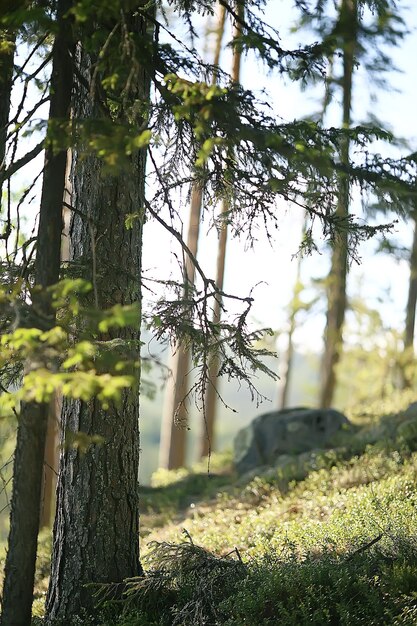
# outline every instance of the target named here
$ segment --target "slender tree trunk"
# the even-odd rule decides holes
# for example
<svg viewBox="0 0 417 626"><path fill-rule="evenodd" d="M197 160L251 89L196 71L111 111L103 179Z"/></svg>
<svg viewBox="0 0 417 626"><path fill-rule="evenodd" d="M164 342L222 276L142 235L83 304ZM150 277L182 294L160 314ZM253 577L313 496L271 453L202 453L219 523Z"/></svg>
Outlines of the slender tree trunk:
<svg viewBox="0 0 417 626"><path fill-rule="evenodd" d="M217 392L216 388L219 366L219 359L215 354L211 360L209 367L209 382L207 387L205 400L204 429L201 437L200 450L200 457L202 458L210 455L213 443L217 400ZM221 221L218 249L216 280L216 285L219 290L223 290L227 242L227 214L229 210L228 202L223 201L220 215ZM238 47L234 47L233 52L231 78L234 83L240 83L240 78L241 51ZM214 324L219 324L221 317L222 298L218 293L215 299L213 307L213 315L212 319ZM242 22L244 19L244 0L236 0L236 12ZM236 21L234 25L234 38L240 37L241 33L241 22Z"/></svg>
<svg viewBox="0 0 417 626"><path fill-rule="evenodd" d="M410 257L410 274L406 310L406 314L404 338L404 348L405 362L402 367L402 372L401 372L403 388L411 388L413 378L408 370L414 356L414 339L416 312L417 296L417 213L416 210L413 214L414 228L413 239Z"/></svg>
<svg viewBox="0 0 417 626"><path fill-rule="evenodd" d="M30 625L37 543L40 514L41 490L46 432L49 406L45 404L30 403L22 406L19 419L15 457L8 551L6 558L2 613L2 625L7 626L26 626ZM60 263L60 248L62 224L62 205L65 180L66 150L55 152L49 146L46 151L44 175L40 209L35 270L35 284L43 289L33 293L33 304L36 312L52 327L54 323L54 313L46 287L58 282ZM49 118L50 122L68 119L70 107L72 81L71 38L71 26L65 16L71 4L66 0L59 0L58 5L58 29L53 46L52 55L51 97Z"/></svg>
<svg viewBox="0 0 417 626"><path fill-rule="evenodd" d="M214 438L214 433L217 403L217 389L216 389L219 366L219 358L215 354L211 360L209 366L209 380L206 392L205 402L204 429L201 436L200 453L200 457L203 458L211 454ZM224 219L221 224L219 237L217 263L216 286L219 290L223 289L225 269L227 242L227 223ZM212 320L214 324L219 324L221 319L221 312L222 298L218 293L214 301ZM228 203L223 201L221 211L221 216L225 216L228 210Z"/></svg>
<svg viewBox="0 0 417 626"><path fill-rule="evenodd" d="M189 351L184 345L179 345L171 360L171 375L168 381L165 393L165 401L161 429L161 437L159 463L160 467L174 469L185 466L186 454L186 438L188 419L188 414L185 400L188 390L188 373L190 365L190 356ZM190 220L188 230L187 245L193 255L197 255L202 196L202 189L195 186L192 190L190 212ZM193 286L195 278L195 267L188 257L185 262L184 291L186 292L189 286Z"/></svg>
<svg viewBox="0 0 417 626"><path fill-rule="evenodd" d="M88 583L119 583L142 572L139 560L138 472L139 462L139 392L138 387L124 391L120 406L113 404L105 411L95 399L87 402L65 400L61 420L63 433L80 432L103 437L104 444L92 445L84 455L78 449L67 449L61 454L57 496L57 514L55 522L52 567L47 603L47 621L57 619L67 623L84 609L93 610L93 598ZM71 222L70 243L70 259L84 268L84 277L92 282L94 289L95 307L101 310L116 304L141 303L141 263L143 219L135 220L133 229L126 230L126 217L144 206L146 153L142 151L131 157L122 171L108 171L96 156L83 156L75 151L73 157L73 205L75 209ZM98 104L82 85L74 103L74 122L100 117ZM150 79L140 67L131 87L138 101L148 100ZM111 331L106 339L123 338L137 346L139 361L140 323L138 328ZM91 88L92 58L82 49L79 55L79 70ZM146 20L141 17L128 17L128 30L146 36ZM140 375L138 371L137 382L139 386ZM140 60L140 49L136 58Z"/></svg>
<svg viewBox="0 0 417 626"><path fill-rule="evenodd" d="M41 499L40 528L49 528L52 523L53 505L56 486L56 479L58 471L58 448L59 444L58 425L58 419L60 415L62 396L55 392L49 406L47 429L45 445L44 463L42 484Z"/></svg>
<svg viewBox="0 0 417 626"><path fill-rule="evenodd" d="M8 126L12 85L15 48L15 34L7 30L0 30L0 207L2 204L2 182L1 175L5 169L6 141Z"/></svg>
<svg viewBox="0 0 417 626"><path fill-rule="evenodd" d="M293 335L296 328L295 317L295 313L292 309L289 321L288 342L285 357L283 376L284 381L281 390L279 404L279 408L282 410L288 406L288 402L292 372L294 352Z"/></svg>
<svg viewBox="0 0 417 626"><path fill-rule="evenodd" d="M287 407L291 383L293 364L294 351L293 336L296 329L296 318L298 310L298 298L301 286L300 283L302 256L299 255L297 261L296 279L294 289L293 300L290 306L288 338L283 371L283 382L279 399L279 407L281 410ZM331 90L330 86L333 79L333 60L331 57L329 60L330 67L326 79L325 91L320 119L322 123L331 101ZM305 235L307 227L307 214L303 221L301 238L303 239Z"/></svg>
<svg viewBox="0 0 417 626"><path fill-rule="evenodd" d="M45 449L45 454L42 486L40 528L49 528L53 522L54 507L59 465L59 426L62 407L62 393L55 392L50 404L48 419ZM63 229L61 241L61 264L68 264L69 258L69 249L68 245L69 237L69 212L68 208L64 207L63 214ZM64 197L64 202L68 205L72 204L70 177L71 161L71 151L68 149Z"/></svg>
<svg viewBox="0 0 417 626"><path fill-rule="evenodd" d="M298 302L300 291L301 265L303 256L299 255L297 261L296 277L292 301L290 307L289 321L288 340L283 371L283 382L280 395L279 404L279 408L283 409L287 407L292 374L294 350L293 337L296 327L296 317L299 310L299 306ZM302 231L302 240L306 231L306 217L303 222Z"/></svg>
<svg viewBox="0 0 417 626"><path fill-rule="evenodd" d="M190 367L190 356L189 351L184 345L179 345L171 360L171 375L168 381L165 393L165 401L161 429L161 438L159 460L159 466L169 469L174 469L184 466L186 461L186 442L188 415L185 399L189 390L188 379L188 374ZM202 191L200 187L194 186L191 195L190 220L188 229L187 246L195 257L197 256L200 220L201 216ZM224 33L225 16L226 8L220 5L219 10L218 24L213 65L218 66L220 58L222 41ZM190 285L194 285L195 275L195 267L187 256L185 263L185 292Z"/></svg>
<svg viewBox="0 0 417 626"><path fill-rule="evenodd" d="M348 263L348 227L350 189L349 176L340 174L339 192L336 216L342 220L342 227L336 235L333 247L331 265L327 286L328 302L327 320L324 340L325 346L322 367L322 383L319 402L321 407L327 408L331 405L336 385L336 367L340 359L342 348L342 332L347 302L346 295L346 286ZM354 59L357 42L357 28L358 18L357 0L342 0L339 23L341 35L344 39L343 56L343 128L349 129L351 121L352 91L352 83L354 68ZM341 163L348 165L350 141L346 137L342 142L340 156Z"/></svg>

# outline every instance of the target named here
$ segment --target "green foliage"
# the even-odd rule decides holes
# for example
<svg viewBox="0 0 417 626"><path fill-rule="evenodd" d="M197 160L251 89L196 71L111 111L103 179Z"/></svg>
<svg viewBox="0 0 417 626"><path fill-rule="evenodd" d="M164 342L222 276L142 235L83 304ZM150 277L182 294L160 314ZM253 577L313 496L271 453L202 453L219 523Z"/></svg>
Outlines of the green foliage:
<svg viewBox="0 0 417 626"><path fill-rule="evenodd" d="M267 558L255 566L250 575L239 587L237 595L229 598L221 607L225 612L227 617L222 623L229 626L240 624L270 624L276 621L286 626L304 624L316 625L331 624L349 625L390 623L398 609L391 604L395 596L395 590L391 589L392 596L387 592L386 577L391 575L393 568L386 565L381 554L373 558L362 558L350 563L331 554L326 554L319 558L314 555L307 555L300 564L289 557L286 562L281 558ZM407 568L406 560L409 556L405 551L398 565L402 572ZM414 569L416 564L416 556L414 553L413 563Z"/></svg>
<svg viewBox="0 0 417 626"><path fill-rule="evenodd" d="M73 119L71 124L49 124L46 140L56 150L70 145L81 159L94 155L103 161L105 175L117 176L134 152L147 149L150 156L149 178L155 191L139 212L128 217L126 225L132 227L136 219L155 218L172 234L176 232L160 218L160 210L168 208L173 218L176 197L196 183L205 189L205 206L212 207L225 198L230 207L226 218L235 234L250 233L259 220L269 229L276 221L277 198L304 206L312 220L320 220L325 237L335 238L338 231L350 230L352 246L389 226L377 227L337 218L335 200L340 173L360 185L363 190L387 195L407 193L415 187L415 159L394 160L368 154L372 140L392 141L390 134L374 126L341 130L302 120L285 124L271 116L268 106L220 73L219 86L212 86L213 69L203 64L195 51L159 40L165 22L155 17L154 3L77 0L68 21L74 35L94 57L88 84L79 70L79 89L86 89L98 108L89 121ZM155 623L155 602L161 602L161 620L170 624L249 623L274 620L310 620L313 612L322 622L356 623L411 615L415 580L403 562L415 563L414 544L403 540L416 532L412 516L416 504L412 489L415 467L413 430L403 428L398 435L398 450L371 448L364 457L346 461L337 456L315 459L314 471L300 484L297 470L256 479L244 488L218 496L219 509L194 507L188 523L206 549L192 543L161 542L149 556L155 573L130 585L128 612L136 602L144 614L126 614L123 624ZM55 390L87 402L96 397L105 408L119 400L125 389L134 387L139 367L139 342L123 340L125 328L139 329L139 307L117 305L104 312L92 307L91 284L64 282L51 294L58 315L55 327L36 310L31 255L23 248L15 251L13 264L7 252L1 268L6 287L0 296L2 306L0 356L2 390L0 408L1 416L18 414L19 402L48 402ZM193 348L194 365L201 368L200 395L205 391L207 365L212 355L220 356L219 374L244 379L256 396L249 374L257 370L269 372L262 359L266 352L259 348L260 332L253 332L247 323L253 298L243 298L243 314L215 325L208 319L209 302L223 295L201 271L202 291L191 290L188 301L178 295L184 286L172 284L174 296L160 300L146 318L156 333ZM240 38L234 43L240 50L256 49L269 66L297 78L323 77L327 58L340 52L344 24L323 23L321 43L286 52L279 43L279 37L255 15L263 2L250 2ZM42 26L35 48L56 26L53 3L19 3L1 17L2 25L28 32ZM182 476L183 485L163 485L155 492L166 507L183 506L191 488L212 496L206 477L195 473ZM189 24L192 33L191 11L212 14L213 1L174 0L171 4ZM354 545L364 545L382 529L381 554L367 570L366 557L354 554ZM375 34L393 32L388 3L374 0L368 4L378 17ZM102 440L79 432L67 443L83 451ZM155 99L137 91L138 78L144 69L152 79ZM355 162L341 164L337 156L348 137L355 146ZM130 21L134 12L148 19L149 28L142 34L133 34ZM308 230L306 249L314 249L312 230ZM376 598L390 598L394 600L387 610ZM376 578L392 579L392 586L381 587ZM17 119L13 137L17 137L24 124ZM46 82L35 75L31 79L46 90ZM313 3L322 17L326 2ZM217 490L230 477L211 482ZM228 556L214 556L208 550L226 551ZM309 19L308 2L300 3ZM243 566L239 554L244 550L247 563ZM11 149L13 170L17 144ZM359 609L353 605L354 597L361 598ZM5 236L13 226L5 220ZM372 588L368 598L363 597L366 586ZM45 121L32 127L44 131ZM349 573L356 583L348 588ZM156 159L152 150L162 147Z"/></svg>
<svg viewBox="0 0 417 626"><path fill-rule="evenodd" d="M401 388L400 365L405 367L410 374L410 380L414 380L415 372L415 363L412 353L403 351L402 333L394 329L385 326L379 312L376 308L368 306L361 293L350 299L350 306L352 313L345 326L344 337L344 351L337 369L339 385L336 395L337 401L341 406L345 406L347 411L355 411L355 405L363 407L391 396Z"/></svg>
<svg viewBox="0 0 417 626"><path fill-rule="evenodd" d="M109 175L115 176L123 168L129 167L129 158L135 153L145 148L151 143L152 137L152 132L148 129L141 130L137 125L128 124L121 121L102 119L95 119L81 122L76 126L79 134L79 141L82 142L84 157L89 154L97 155L105 164L105 172ZM59 145L62 147L62 140Z"/></svg>
<svg viewBox="0 0 417 626"><path fill-rule="evenodd" d="M201 373L195 382L192 390L200 401L204 398L207 382L208 365L214 356L219 361L218 377L223 376L229 379L236 378L246 384L253 398L258 402L263 398L253 383L252 374L257 371L265 373L272 378L276 378L275 372L265 363L264 356L271 356L271 352L262 345L260 341L266 332L271 332L265 329L251 330L248 318L253 301L252 297L236 299L243 301L244 309L232 320L226 320L215 323L209 319L207 303L217 295L216 286L203 275L205 282L205 293L203 297L194 289L190 287L190 297L183 298L183 284L175 284L176 297L169 300L161 298L156 304L152 316L146 317L149 327L154 329L156 338L162 340L169 334L177 344L183 346L190 351L194 367ZM222 293L226 299L229 295Z"/></svg>
<svg viewBox="0 0 417 626"><path fill-rule="evenodd" d="M374 81L379 87L387 87L384 75L392 66L392 61L386 50L387 44L396 45L402 40L407 32L406 24L399 13L395 0L358 0L357 5L358 19L356 24L351 23L351 17L340 10L326 0L308 0L297 3L302 15L300 25L312 29L315 34L320 36L323 54L337 63L338 56L345 47L347 41L351 40L353 33L357 43L355 53L355 57L358 63L368 71L370 80ZM332 75L327 77L329 90L331 97L338 84L339 75ZM315 80L323 81L323 74L313 70L309 76ZM296 72L299 69L295 63ZM338 4L343 7L342 3Z"/></svg>
<svg viewBox="0 0 417 626"><path fill-rule="evenodd" d="M119 402L123 390L134 386L136 381L135 372L139 366L139 346L133 342L110 336L112 330L138 326L140 317L138 305L116 305L104 311L83 308L81 303L83 294L91 292L91 285L81 280L70 281L66 279L51 290L58 318L63 325L44 331L39 328L18 327L11 332L3 334L0 340L0 371L12 367L19 371L26 365L19 387L15 390L3 388L0 397L0 415L4 417L13 415L18 411L21 402L49 402L56 391L65 396L86 401L96 397L104 408L108 408L110 402ZM21 304L17 294L3 292L3 299L12 311ZM79 340L74 342L72 332L75 319L83 331ZM84 339L83 334L90 338Z"/></svg>
<svg viewBox="0 0 417 626"><path fill-rule="evenodd" d="M160 621L176 625L182 625L218 623L221 613L217 608L220 600L229 594L233 594L239 582L245 576L246 568L236 554L219 557L194 544L189 535L188 540L179 544L161 543L154 543L148 555L149 562L153 567L153 575L147 578L130 581L126 592L127 605L136 606L146 605L149 601L152 607L152 594L160 604ZM175 568L171 567L175 561ZM171 605L174 598L175 604Z"/></svg>
<svg viewBox="0 0 417 626"><path fill-rule="evenodd" d="M416 527L398 527L398 522L407 520L410 510L398 509L394 518L385 517L392 522L384 539L384 531L372 524L390 501L390 514L394 511L392 493L387 493L388 499L379 499L374 495L375 504L371 513L371 522L353 536L370 516L370 511L366 509L355 519L364 501L355 502L355 515L345 515L341 527L331 526L323 520L318 524L326 526L318 544L313 548L314 537L301 528L309 521L303 515L299 522L299 538L284 533L275 549L260 542L258 550L249 561L243 555L243 565L234 552L236 566L228 568L226 581L221 577L214 576L209 566L219 558L192 544L178 544L162 543L153 547L149 557L156 560L148 578L131 582L131 589L126 596L126 605L132 612L136 602L136 611L141 615L159 615L159 624L223 624L227 625L279 623L285 625L336 623L346 625L392 623L413 610L416 590L417 543L411 534ZM270 497L265 499L256 516L249 515L248 526L252 526L252 534L257 531L254 520L265 514L272 503ZM294 509L293 522L287 523L287 529L297 522L297 513ZM300 551L299 540L309 541ZM395 498L395 504L401 504L402 498ZM200 588L200 575L206 584ZM183 558L186 565L185 572L181 565ZM263 529L264 539L269 534ZM273 517L279 519L275 510ZM245 523L241 514L241 523Z"/></svg>

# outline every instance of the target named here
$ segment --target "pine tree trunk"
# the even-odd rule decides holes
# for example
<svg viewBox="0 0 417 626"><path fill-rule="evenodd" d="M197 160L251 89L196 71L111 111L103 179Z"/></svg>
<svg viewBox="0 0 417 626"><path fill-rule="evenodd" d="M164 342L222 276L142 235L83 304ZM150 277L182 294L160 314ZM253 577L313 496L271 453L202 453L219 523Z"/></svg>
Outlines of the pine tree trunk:
<svg viewBox="0 0 417 626"><path fill-rule="evenodd" d="M210 455L213 446L216 411L218 393L216 388L219 366L219 359L215 354L211 360L209 367L209 380L206 393L205 402L204 427L201 437L200 448L200 457L203 458ZM216 281L216 286L219 290L223 289L225 269L226 252L227 244L227 222L225 218L221 225L219 237L217 262ZM231 77L234 83L240 83L241 50L237 47L234 47L233 51ZM235 9L237 15L240 19L234 23L234 38L240 38L242 31L242 21L244 20L245 10L244 0L237 0ZM221 297L218 293L214 302L212 320L214 324L219 324L221 317ZM221 211L221 216L225 217L229 209L228 203L224 200Z"/></svg>
<svg viewBox="0 0 417 626"><path fill-rule="evenodd" d="M339 361L343 347L343 340L342 333L347 303L346 292L346 287L348 263L348 227L350 188L349 178L347 174L340 174L338 201L336 215L344 223L335 238L332 254L331 267L327 282L328 307L324 341L325 347L322 365L322 384L319 401L320 407L329 408L333 400L336 384L336 368ZM351 121L352 91L352 83L354 68L354 59L357 42L357 26L358 18L357 0L342 0L339 23L340 30L344 39L343 60L343 128L349 129ZM340 156L341 163L348 165L350 140L346 137L342 142Z"/></svg>
<svg viewBox="0 0 417 626"><path fill-rule="evenodd" d="M168 469L174 469L185 466L186 461L186 445L188 416L187 407L184 401L189 390L188 375L191 361L189 351L185 346L179 345L171 360L170 368L172 373L168 381L165 392L165 400L161 428L161 437L159 457L159 466ZM201 215L202 189L194 185L191 194L190 217L187 240L187 246L196 258L198 250L199 228ZM224 29L226 10L224 6L219 6L218 27L216 31L216 39L213 62L214 67L219 65ZM188 256L185 262L185 293L189 285L194 285L195 275L195 269Z"/></svg>
<svg viewBox="0 0 417 626"><path fill-rule="evenodd" d="M139 558L138 474L139 460L139 389L129 389L124 392L120 406L112 405L105 411L95 399L87 402L65 400L61 418L64 438L67 432L82 432L103 437L104 443L91 446L85 454L76 449L67 449L61 454L57 496L57 514L55 522L51 578L47 601L47 620L59 619L66 623L85 609L89 612L93 607L92 589L85 586L89 583L121 583L124 579L141 574ZM146 157L143 151L131 157L129 163L117 172L107 171L96 156L82 157L74 150L73 159L73 204L75 211L72 217L70 231L70 260L82 268L84 278L92 282L94 289L94 306L101 310L119 304L141 303L141 290L142 219L135 220L133 228L126 230L126 217L144 206ZM98 118L103 114L84 87L80 86L74 104L74 120ZM136 329L110 331L106 339L120 337L132 341L139 353L140 326ZM136 79L136 92L139 99L149 98L149 79L141 68ZM90 84L92 60L85 51L80 51L79 70ZM146 34L146 22L140 17L130 18L129 28L132 32Z"/></svg>
<svg viewBox="0 0 417 626"><path fill-rule="evenodd" d="M187 405L184 401L188 391L188 374L190 366L190 357L189 350L180 344L171 360L171 370L172 374L167 383L164 408L161 429L161 438L159 460L159 466L168 469L176 469L185 465L186 459L186 438L188 419ZM202 190L198 187L193 187L191 196L190 217L187 240L187 246L195 257L197 256L202 197ZM195 278L195 268L188 256L185 262L184 290L185 296L189 285L193 287Z"/></svg>
<svg viewBox="0 0 417 626"><path fill-rule="evenodd" d="M296 276L292 301L290 305L289 322L288 339L283 372L283 381L279 401L279 408L283 409L287 407L290 388L293 365L294 350L293 337L296 327L296 317L299 310L299 295L302 289L300 281L301 277L301 272L302 256L300 253L297 260ZM307 230L307 214L303 221L301 236L301 241L303 241Z"/></svg>
<svg viewBox="0 0 417 626"><path fill-rule="evenodd" d="M282 384L279 402L279 408L284 410L288 405L288 401L293 367L294 349L293 337L296 327L296 316L297 310L295 306L292 306L290 311L289 320L289 325L287 341L287 349L285 355L285 359L283 371L283 384ZM298 260L297 270L296 287L294 291L294 298L297 294L297 286L299 282L300 275L301 257L299 257Z"/></svg>
<svg viewBox="0 0 417 626"><path fill-rule="evenodd" d="M410 273L406 313L404 340L404 346L405 362L402 369L402 378L403 388L411 388L412 384L412 377L408 371L414 356L414 335L416 314L417 292L417 214L415 211L413 214L414 227L412 247L410 257Z"/></svg>
<svg viewBox="0 0 417 626"><path fill-rule="evenodd" d="M30 623L40 510L45 442L49 404L30 403L22 406L19 419L15 457L8 551L6 560L2 612L2 625L7 626L26 626ZM46 287L55 284L59 279L61 233L62 227L62 205L65 181L66 151L54 152L50 146L46 151L43 185L40 209L35 270L35 283L43 289L33 295L34 308L52 328L54 322L54 313ZM68 0L61 0L58 4L58 31L53 46L52 55L53 63L51 80L50 123L57 119L64 120L69 118L72 81L72 63L70 53L71 42L70 37L71 28L64 18L70 6Z"/></svg>
<svg viewBox="0 0 417 626"><path fill-rule="evenodd" d="M62 405L62 393L55 392L50 404L46 436L44 466L42 484L40 528L50 528L53 523L53 517L55 513L55 497L59 464L59 452L60 420ZM61 264L67 265L69 260L69 251L68 247L69 235L69 210L64 205L63 216L63 228L61 240ZM72 199L70 179L71 161L71 151L67 151L67 162L65 180L64 201L67 205L71 205Z"/></svg>
<svg viewBox="0 0 417 626"><path fill-rule="evenodd" d="M5 168L6 140L8 130L8 126L12 85L15 48L15 34L7 30L0 30L0 207L2 204L2 180L1 176Z"/></svg>
<svg viewBox="0 0 417 626"><path fill-rule="evenodd" d="M209 456L212 450L214 441L214 433L217 402L217 392L216 388L219 366L219 358L214 354L209 365L209 380L206 393L205 402L204 428L201 436L200 453L201 458ZM225 220L221 226L219 237L217 263L216 286L219 290L223 289L225 269L227 242L227 224ZM221 297L218 293L214 301L213 307L212 322L219 325L221 318ZM222 207L221 214L225 215L228 210L228 205L225 201Z"/></svg>

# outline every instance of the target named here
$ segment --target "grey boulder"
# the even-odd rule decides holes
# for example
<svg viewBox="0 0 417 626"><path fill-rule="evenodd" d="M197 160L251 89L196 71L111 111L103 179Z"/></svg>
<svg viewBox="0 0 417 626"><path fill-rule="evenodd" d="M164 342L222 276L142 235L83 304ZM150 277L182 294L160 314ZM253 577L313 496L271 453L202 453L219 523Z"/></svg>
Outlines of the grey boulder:
<svg viewBox="0 0 417 626"><path fill-rule="evenodd" d="M234 441L234 454L235 466L239 474L245 473L259 466L271 466L275 464L279 456L288 454L293 455L319 448L323 448L336 433L349 424L348 418L338 411L333 409L314 409L301 407L265 413L254 419L249 425L238 432Z"/></svg>

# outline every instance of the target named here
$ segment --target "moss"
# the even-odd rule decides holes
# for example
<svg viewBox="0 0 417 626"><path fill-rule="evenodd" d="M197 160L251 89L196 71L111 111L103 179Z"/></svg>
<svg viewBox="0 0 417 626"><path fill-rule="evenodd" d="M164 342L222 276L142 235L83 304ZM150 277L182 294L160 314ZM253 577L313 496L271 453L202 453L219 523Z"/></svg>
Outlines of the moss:
<svg viewBox="0 0 417 626"><path fill-rule="evenodd" d="M380 433L399 432L401 436L390 438L384 436L372 444L358 443L358 434L353 432L342 448L314 453L305 458L293 459L285 468L276 468L238 483L230 465L230 456L215 458L213 474L208 478L205 464L180 472L159 472L154 479L154 486L142 491L143 531L147 538L142 544L142 557L147 573L146 578L135 581L122 602L108 604L97 613L95 622L101 626L196 626L242 626L323 624L351 626L389 624L405 626L417 623L417 493L415 488L417 475L417 454L405 441L400 425L406 424L407 416L401 415L390 424L387 417L381 422ZM47 563L48 540L46 536L42 541L37 580L40 604Z"/></svg>

